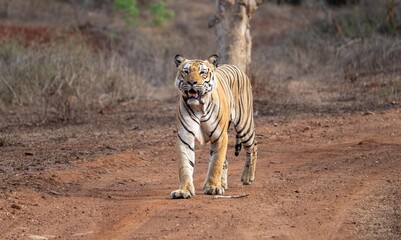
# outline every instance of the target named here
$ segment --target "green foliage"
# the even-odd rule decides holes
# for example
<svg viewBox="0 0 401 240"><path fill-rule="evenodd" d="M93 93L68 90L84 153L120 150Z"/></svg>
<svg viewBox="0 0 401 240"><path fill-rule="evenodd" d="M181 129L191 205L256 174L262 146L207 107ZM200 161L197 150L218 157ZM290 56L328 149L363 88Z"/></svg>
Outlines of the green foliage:
<svg viewBox="0 0 401 240"><path fill-rule="evenodd" d="M113 4L114 8L119 9L123 11L123 16L127 26L131 26L139 23L139 16L140 12L145 12L150 11L152 18L152 24L155 26L164 26L165 21L173 17L174 15L173 11L167 9L165 5L165 0L160 0L154 3L146 4L143 6L139 6L136 0L115 0Z"/></svg>
<svg viewBox="0 0 401 240"><path fill-rule="evenodd" d="M132 25L136 23L138 18L139 12L139 11L136 0L115 0L113 5L116 9L120 9L124 11L124 18L126 22L127 25Z"/></svg>
<svg viewBox="0 0 401 240"><path fill-rule="evenodd" d="M173 17L175 13L170 10L167 10L165 6L165 2L163 1L158 1L160 2L151 5L150 8L153 18L153 24L156 26L161 26L164 24L165 20L167 20Z"/></svg>

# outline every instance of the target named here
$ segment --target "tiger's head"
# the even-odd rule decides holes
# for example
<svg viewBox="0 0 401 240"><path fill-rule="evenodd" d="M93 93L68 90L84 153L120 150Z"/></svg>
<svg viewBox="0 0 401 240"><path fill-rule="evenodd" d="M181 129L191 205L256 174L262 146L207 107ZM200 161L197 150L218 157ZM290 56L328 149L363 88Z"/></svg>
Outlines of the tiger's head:
<svg viewBox="0 0 401 240"><path fill-rule="evenodd" d="M195 106L198 105L203 105L208 94L209 93L216 88L216 81L214 71L218 64L218 57L215 53L206 60L191 60L187 59L180 55L175 55L175 62L178 69L176 77L175 85L179 90L183 99L186 104Z"/></svg>

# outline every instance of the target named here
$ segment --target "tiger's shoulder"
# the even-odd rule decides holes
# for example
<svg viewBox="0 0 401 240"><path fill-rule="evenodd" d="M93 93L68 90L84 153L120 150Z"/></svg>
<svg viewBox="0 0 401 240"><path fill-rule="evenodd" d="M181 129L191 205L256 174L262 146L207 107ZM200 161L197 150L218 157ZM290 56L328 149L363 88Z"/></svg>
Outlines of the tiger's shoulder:
<svg viewBox="0 0 401 240"><path fill-rule="evenodd" d="M244 71L243 71L238 67L234 65L227 64L223 64L225 65L218 66L215 71L215 74L217 78L221 81L228 82L231 86L234 82L238 81L243 82L249 81L248 77L247 76Z"/></svg>

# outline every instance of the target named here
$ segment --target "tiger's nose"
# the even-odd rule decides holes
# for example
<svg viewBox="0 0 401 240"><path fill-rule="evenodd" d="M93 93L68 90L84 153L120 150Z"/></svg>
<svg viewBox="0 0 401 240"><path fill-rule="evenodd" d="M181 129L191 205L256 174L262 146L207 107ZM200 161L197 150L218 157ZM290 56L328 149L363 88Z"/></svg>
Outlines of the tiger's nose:
<svg viewBox="0 0 401 240"><path fill-rule="evenodd" d="M192 86L197 84L197 81L195 80L188 80L188 84Z"/></svg>

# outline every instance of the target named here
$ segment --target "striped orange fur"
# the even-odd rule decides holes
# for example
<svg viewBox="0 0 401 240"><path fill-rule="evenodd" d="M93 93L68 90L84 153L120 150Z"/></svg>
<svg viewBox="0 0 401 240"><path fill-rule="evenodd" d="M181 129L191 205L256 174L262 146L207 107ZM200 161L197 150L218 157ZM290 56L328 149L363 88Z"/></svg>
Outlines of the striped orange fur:
<svg viewBox="0 0 401 240"><path fill-rule="evenodd" d="M236 132L235 156L238 156L242 146L246 152L246 158L241 180L245 185L250 184L255 180L255 175L257 156L257 143L255 139L255 128L253 116L253 104L252 89L249 79L244 72L234 65L226 65L218 66L218 55L212 55L206 60L189 60L177 54L175 61L178 69L176 79L176 86L180 92L180 98L177 109L177 147L180 187L170 194L170 198L189 198L196 193L193 182L193 172L195 164L195 139L202 143L211 142L210 159L207 176L203 185L203 193L214 195L223 195L228 186L227 179L228 164L227 159L228 129L232 123Z"/></svg>

